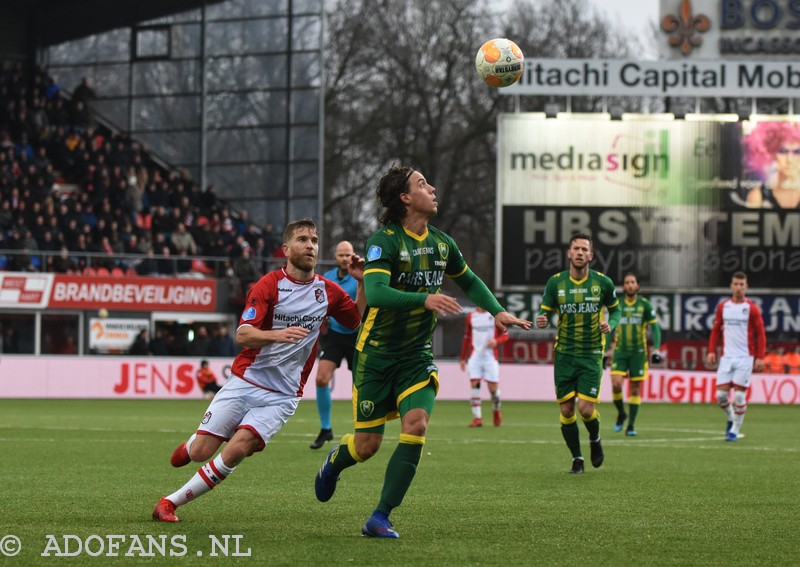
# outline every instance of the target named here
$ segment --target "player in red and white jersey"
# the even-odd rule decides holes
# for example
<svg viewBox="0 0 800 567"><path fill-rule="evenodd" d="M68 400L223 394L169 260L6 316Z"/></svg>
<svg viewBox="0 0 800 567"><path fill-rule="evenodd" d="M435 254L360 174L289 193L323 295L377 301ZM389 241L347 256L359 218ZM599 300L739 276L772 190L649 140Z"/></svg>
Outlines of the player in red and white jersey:
<svg viewBox="0 0 800 567"><path fill-rule="evenodd" d="M746 396L753 370L759 372L763 370L766 347L766 335L761 311L757 305L745 297L747 286L747 275L743 272L734 272L731 283L732 297L723 301L717 306L714 325L711 332L706 363L712 367L717 361L716 353L718 344L722 344L722 354L717 372L717 393L718 403L727 416L726 441L736 441L747 409ZM731 386L734 390L733 409L729 397Z"/></svg>
<svg viewBox="0 0 800 567"><path fill-rule="evenodd" d="M463 372L467 368L471 386L471 395L470 400L473 418L470 427L479 427L483 425L482 419L480 385L482 380L486 381L493 404L493 422L495 426L500 426L502 421L499 381L498 345L508 340L508 334L495 325L494 317L484 309L478 307L467 315L465 331L462 343L460 366Z"/></svg>
<svg viewBox="0 0 800 567"><path fill-rule="evenodd" d="M358 282L356 302L336 283L314 273L318 254L317 225L312 219L302 219L288 224L284 233L283 250L287 258L286 267L261 277L248 294L236 336L237 341L245 347L233 362L231 376L210 404L195 434L176 448L171 458L172 466L181 467L192 461L208 461L225 442L222 452L205 464L183 487L159 501L153 513L154 520L177 523L176 508L208 492L228 476L244 459L261 450L294 414L315 359L319 330L325 317L332 316L346 327L357 328L367 301L363 287L363 260L354 254L348 267L350 273Z"/></svg>

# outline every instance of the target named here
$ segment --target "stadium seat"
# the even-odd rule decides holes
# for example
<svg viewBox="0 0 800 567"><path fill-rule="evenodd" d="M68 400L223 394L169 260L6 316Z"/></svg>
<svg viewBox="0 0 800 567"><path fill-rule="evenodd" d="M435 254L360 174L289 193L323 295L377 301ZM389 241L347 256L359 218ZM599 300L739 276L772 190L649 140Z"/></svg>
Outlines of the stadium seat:
<svg viewBox="0 0 800 567"><path fill-rule="evenodd" d="M99 276L110 276L110 271L105 267L101 266L96 269L96 275Z"/></svg>
<svg viewBox="0 0 800 567"><path fill-rule="evenodd" d="M114 267L109 274L113 277L124 277L125 273L122 268L118 267Z"/></svg>

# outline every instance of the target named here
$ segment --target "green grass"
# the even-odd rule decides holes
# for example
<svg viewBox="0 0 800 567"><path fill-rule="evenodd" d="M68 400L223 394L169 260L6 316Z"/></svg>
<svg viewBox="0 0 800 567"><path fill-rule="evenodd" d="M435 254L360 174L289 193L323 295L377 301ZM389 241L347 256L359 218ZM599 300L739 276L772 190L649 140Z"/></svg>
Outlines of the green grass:
<svg viewBox="0 0 800 567"><path fill-rule="evenodd" d="M323 505L313 498L313 478L327 451L307 448L319 429L314 402L302 402L297 414L264 451L247 460L218 489L179 509L180 524L160 524L149 519L157 499L179 488L197 468L173 469L167 461L174 447L192 432L205 410L206 402L164 401L0 400L0 438L3 448L0 537L11 533L21 539L23 550L14 560L0 557L0 565L48 565L65 560L41 556L52 533L63 548L63 535L128 535L117 557L79 555L66 560L70 565L165 564L198 565L240 563L271 565L656 565L798 565L797 472L800 453L800 421L796 406L750 406L743 429L746 437L734 444L722 441L724 418L719 408L709 405L645 405L640 413L637 439L610 432L615 409L609 405L601 406L606 463L577 477L566 473L571 460L560 434L556 403L504 403L504 426L467 429L471 416L467 402L437 403L419 471L404 504L392 514L400 541L362 539L359 529L376 505L385 467L398 435L398 423L389 424L383 450L369 462L345 471L334 499ZM124 557L134 535L146 543L146 535L184 536L187 553L182 557ZM241 535L240 551L251 550L251 557L209 557L210 536ZM334 402L336 435L350 431L349 403ZM586 431L581 427L582 442L589 452Z"/></svg>

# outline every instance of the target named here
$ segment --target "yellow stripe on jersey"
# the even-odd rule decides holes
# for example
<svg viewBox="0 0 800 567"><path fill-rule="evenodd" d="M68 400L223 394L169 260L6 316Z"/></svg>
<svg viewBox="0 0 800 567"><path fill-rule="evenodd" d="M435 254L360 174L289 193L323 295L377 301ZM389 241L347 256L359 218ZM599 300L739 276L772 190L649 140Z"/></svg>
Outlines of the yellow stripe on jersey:
<svg viewBox="0 0 800 567"><path fill-rule="evenodd" d="M370 332L375 323L379 310L379 308L373 307L369 307L367 316L363 323L363 325L355 348L360 352L363 352L363 348L366 342Z"/></svg>
<svg viewBox="0 0 800 567"><path fill-rule="evenodd" d="M388 275L391 276L391 271L385 269L377 268L371 268L364 271L363 275L365 275L373 273L383 273Z"/></svg>
<svg viewBox="0 0 800 567"><path fill-rule="evenodd" d="M405 227L403 227L404 232L411 238L420 242L424 241L428 236L429 232L427 227L425 231L422 235L418 235L410 231Z"/></svg>
<svg viewBox="0 0 800 567"><path fill-rule="evenodd" d="M455 279L463 275L468 269L468 265L467 267L466 263L462 271L455 275L446 274L452 279Z"/></svg>

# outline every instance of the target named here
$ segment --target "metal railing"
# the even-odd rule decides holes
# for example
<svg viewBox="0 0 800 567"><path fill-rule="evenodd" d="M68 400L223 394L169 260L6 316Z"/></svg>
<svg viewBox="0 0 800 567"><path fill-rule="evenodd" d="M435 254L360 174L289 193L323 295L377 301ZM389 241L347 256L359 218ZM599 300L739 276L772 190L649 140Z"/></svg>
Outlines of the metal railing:
<svg viewBox="0 0 800 567"><path fill-rule="evenodd" d="M0 248L0 271L48 272L81 275L110 275L180 277L210 277L221 278L238 276L234 269L234 258L218 256L202 256L147 254L110 254L98 252L71 251L67 254L59 251L23 250ZM285 258L257 256L250 259L260 276L285 264ZM316 270L321 273L336 265L334 260L320 260Z"/></svg>

